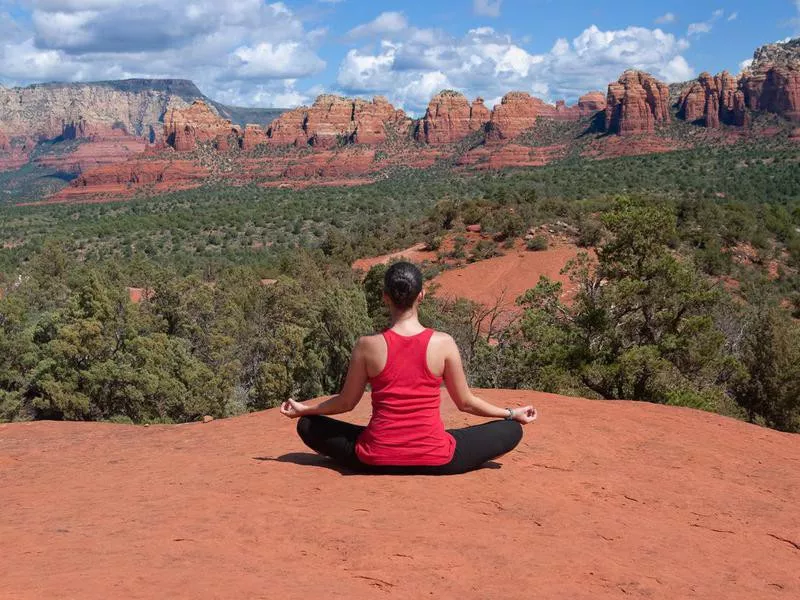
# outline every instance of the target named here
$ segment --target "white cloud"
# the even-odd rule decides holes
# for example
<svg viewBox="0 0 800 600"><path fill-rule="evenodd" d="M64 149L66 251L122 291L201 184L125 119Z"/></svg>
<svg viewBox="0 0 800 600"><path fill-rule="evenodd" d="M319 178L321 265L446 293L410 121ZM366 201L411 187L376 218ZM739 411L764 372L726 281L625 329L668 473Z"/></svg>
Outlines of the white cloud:
<svg viewBox="0 0 800 600"><path fill-rule="evenodd" d="M297 78L307 76L320 71L325 68L325 62L307 47L295 41L274 44L267 42L260 43L253 47L241 47L233 52L233 57L239 63L234 68L234 73L238 76L244 78Z"/></svg>
<svg viewBox="0 0 800 600"><path fill-rule="evenodd" d="M753 62L753 58L749 58L744 60L739 63L739 67L742 71L747 69L751 66Z"/></svg>
<svg viewBox="0 0 800 600"><path fill-rule="evenodd" d="M733 12L728 16L727 21L733 21L737 19L738 17L738 12Z"/></svg>
<svg viewBox="0 0 800 600"><path fill-rule="evenodd" d="M714 23L724 16L724 9L718 9L713 11L710 18L706 21L691 23L687 29L687 35L691 36L709 33L712 29ZM732 20L736 18L734 15L733 19L729 18L728 20Z"/></svg>
<svg viewBox="0 0 800 600"><path fill-rule="evenodd" d="M687 33L689 35L694 35L711 32L712 26L710 22L698 22L696 23L692 23L688 26Z"/></svg>
<svg viewBox="0 0 800 600"><path fill-rule="evenodd" d="M573 40L558 39L548 53L531 54L508 37L487 26L471 30L463 38L452 38L441 33L411 28L402 35L383 40L378 48L351 49L340 65L337 83L346 93L366 94L383 93L408 110L421 113L437 86L458 89L472 97L479 95L489 99L498 98L510 90L523 90L552 101L563 97L573 101L580 95L593 89L603 90L627 68L638 68L670 81L684 81L695 74L682 54L689 43L661 30L634 27L613 31L603 31L592 25Z"/></svg>
<svg viewBox="0 0 800 600"><path fill-rule="evenodd" d="M303 101L307 98L294 81L318 72L326 66L316 50L328 33L325 29L309 29L301 17L282 2L265 3L261 0L172 0L30 0L26 3L32 10L29 21L24 19L12 20L13 29L0 19L0 81L11 85L50 80L80 81L132 77L167 77L192 79L210 97L233 99L247 105L278 105L285 101Z"/></svg>
<svg viewBox="0 0 800 600"><path fill-rule="evenodd" d="M656 24L669 24L677 22L677 17L673 12L668 12L656 18L655 21Z"/></svg>
<svg viewBox="0 0 800 600"><path fill-rule="evenodd" d="M383 12L371 22L357 26L348 32L348 37L353 38L372 36L390 33L396 33L405 30L408 26L407 20L403 13L397 12Z"/></svg>
<svg viewBox="0 0 800 600"><path fill-rule="evenodd" d="M473 0L473 11L476 15L490 17L499 17L501 10L502 0Z"/></svg>

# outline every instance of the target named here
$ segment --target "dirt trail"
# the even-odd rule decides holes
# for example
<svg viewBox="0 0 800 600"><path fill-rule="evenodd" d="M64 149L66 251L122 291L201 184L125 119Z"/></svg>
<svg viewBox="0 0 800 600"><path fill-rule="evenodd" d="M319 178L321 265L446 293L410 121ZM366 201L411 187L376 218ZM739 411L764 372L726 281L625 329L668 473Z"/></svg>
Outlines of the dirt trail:
<svg viewBox="0 0 800 600"><path fill-rule="evenodd" d="M664 598L788 599L800 597L800 438L691 410L634 403L588 401L530 392L490 391L484 395L503 406L532 402L542 411L539 423L527 427L522 446L489 469L451 478L361 476L340 472L302 446L289 422L274 410L206 424L141 427L84 423L0 424L0 599L243 598ZM444 401L445 420L452 426L472 422ZM370 410L364 401L350 419L365 423Z"/></svg>

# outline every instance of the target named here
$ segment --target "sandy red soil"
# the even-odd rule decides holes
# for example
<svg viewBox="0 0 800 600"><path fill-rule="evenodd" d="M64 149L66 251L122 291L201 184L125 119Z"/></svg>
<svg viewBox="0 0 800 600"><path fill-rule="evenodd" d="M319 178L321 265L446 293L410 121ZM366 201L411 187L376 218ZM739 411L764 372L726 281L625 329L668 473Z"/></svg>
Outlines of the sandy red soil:
<svg viewBox="0 0 800 600"><path fill-rule="evenodd" d="M141 427L105 424L48 422L0 425L0 485L3 515L0 524L0 595L3 599L252 598L525 598L786 599L800 597L800 439L707 413L639 403L588 401L530 392L494 391L483 394L503 406L532 402L541 412L539 423L528 426L520 448L481 471L449 478L364 476L341 472L303 447L289 422L274 410L207 424ZM457 427L477 419L456 413L447 399L443 404L446 423ZM366 401L348 418L363 423L369 415Z"/></svg>
<svg viewBox="0 0 800 600"><path fill-rule="evenodd" d="M515 249L506 251L505 255L472 263L464 267L445 271L433 280L437 296L452 298L465 298L492 307L501 297L503 307L512 308L517 297L538 283L540 276L544 275L563 284L564 298L568 298L575 290L568 277L559 273L569 260L577 256L580 249L573 245L563 245L551 247L543 251L526 251L519 242Z"/></svg>
<svg viewBox="0 0 800 600"><path fill-rule="evenodd" d="M421 263L425 261L433 261L437 257L436 252L424 250L426 246L423 242L406 249L392 253L374 257L358 259L353 263L352 268L357 270L368 271L373 267L380 264L386 264L395 259L403 259L417 263Z"/></svg>

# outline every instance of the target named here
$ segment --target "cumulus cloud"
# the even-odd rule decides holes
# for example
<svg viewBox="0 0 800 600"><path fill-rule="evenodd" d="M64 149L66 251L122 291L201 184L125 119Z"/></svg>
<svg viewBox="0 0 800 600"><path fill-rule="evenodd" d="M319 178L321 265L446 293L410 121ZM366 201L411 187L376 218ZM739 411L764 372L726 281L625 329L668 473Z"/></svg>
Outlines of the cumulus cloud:
<svg viewBox="0 0 800 600"><path fill-rule="evenodd" d="M325 63L318 54L318 47L327 34L324 29L308 29L302 18L282 2L265 3L261 0L176 0L170 3L159 0L29 0L30 18L14 20L16 35L0 37L0 80L9 85L48 80L80 81L126 77L168 77L193 79L205 93L215 98L229 97L248 105L278 106L285 100L305 100L304 93L297 91L296 79L310 76L324 69Z"/></svg>
<svg viewBox="0 0 800 600"><path fill-rule="evenodd" d="M656 24L669 24L673 23L677 21L677 17L673 12L668 12L656 18L655 21Z"/></svg>
<svg viewBox="0 0 800 600"><path fill-rule="evenodd" d="M501 10L502 0L473 0L473 11L476 15L490 17L499 17Z"/></svg>
<svg viewBox="0 0 800 600"><path fill-rule="evenodd" d="M604 31L593 25L572 40L558 39L547 53L531 54L508 36L499 34L493 28L483 27L471 30L463 38L452 38L438 31L409 29L403 35L383 40L377 48L368 47L349 51L340 65L337 83L345 92L359 94L384 93L411 111L422 112L431 94L443 88L456 88L469 95L495 99L512 90L522 90L550 100L564 97L571 100L592 89L603 89L626 68L643 69L670 81L682 81L692 77L695 73L681 53L688 48L688 42L662 30L632 27L620 30Z"/></svg>
<svg viewBox="0 0 800 600"><path fill-rule="evenodd" d="M403 31L409 26L406 18L401 12L384 12L377 17L371 22L357 26L349 31L348 37L353 38L372 36Z"/></svg>

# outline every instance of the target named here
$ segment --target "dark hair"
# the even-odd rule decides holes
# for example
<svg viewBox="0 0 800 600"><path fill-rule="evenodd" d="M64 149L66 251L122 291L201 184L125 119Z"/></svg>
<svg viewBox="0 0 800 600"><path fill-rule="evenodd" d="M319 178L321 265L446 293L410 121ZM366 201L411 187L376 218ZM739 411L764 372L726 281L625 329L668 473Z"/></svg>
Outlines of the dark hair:
<svg viewBox="0 0 800 600"><path fill-rule="evenodd" d="M423 277L421 271L414 265L408 262L398 262L391 265L387 270L384 277L384 290L396 308L407 309L412 307L423 287Z"/></svg>

